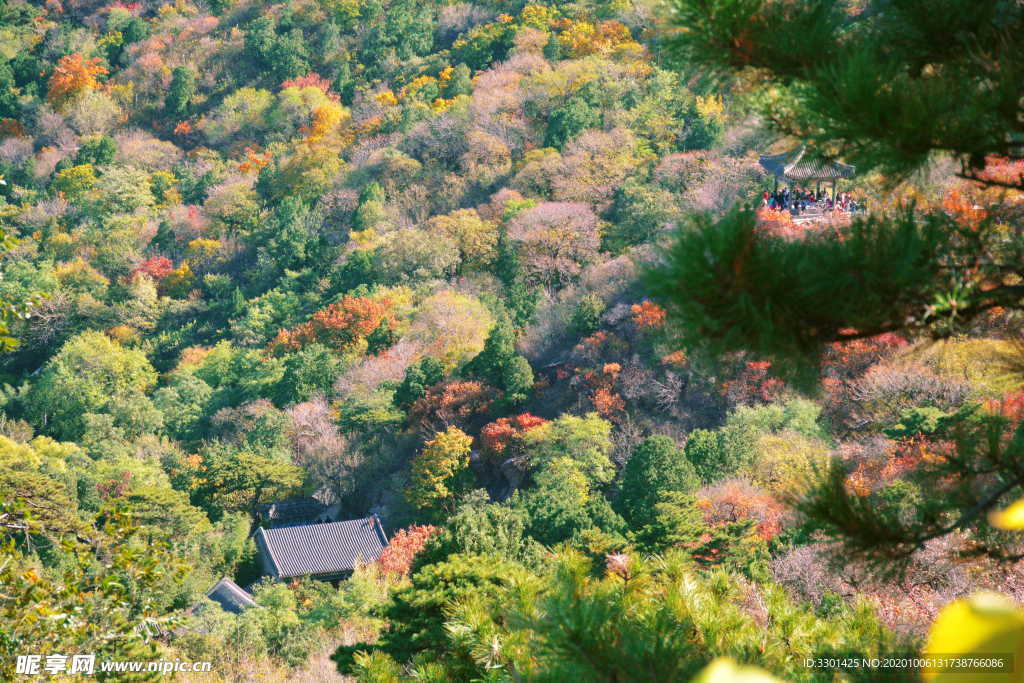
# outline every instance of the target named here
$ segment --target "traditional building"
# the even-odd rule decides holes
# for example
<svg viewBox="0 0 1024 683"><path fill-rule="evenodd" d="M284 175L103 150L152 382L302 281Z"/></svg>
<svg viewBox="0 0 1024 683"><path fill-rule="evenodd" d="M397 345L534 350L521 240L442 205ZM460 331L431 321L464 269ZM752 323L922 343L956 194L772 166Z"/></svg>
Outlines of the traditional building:
<svg viewBox="0 0 1024 683"><path fill-rule="evenodd" d="M838 179L852 179L855 175L855 167L822 157L802 145L781 154L760 156L759 162L766 172L774 177L776 190L780 180L789 185L796 184L806 186L814 182L816 186L816 192L820 192L821 181L832 181L832 196L836 197L837 183Z"/></svg>
<svg viewBox="0 0 1024 683"><path fill-rule="evenodd" d="M279 579L284 579L308 575L321 580L335 580L348 577L358 562L371 562L376 560L389 542L377 517L373 516L367 518L347 521L267 529L260 528L255 535L255 541L260 552L264 575Z"/></svg>
<svg viewBox="0 0 1024 683"><path fill-rule="evenodd" d="M257 507L257 516L261 525L273 528L311 524L319 524L339 521L340 511L340 505L328 505L312 497L272 502Z"/></svg>
<svg viewBox="0 0 1024 683"><path fill-rule="evenodd" d="M237 614L249 608L258 606L252 595L240 587L229 578L224 577L207 592L206 597L220 605L225 611Z"/></svg>

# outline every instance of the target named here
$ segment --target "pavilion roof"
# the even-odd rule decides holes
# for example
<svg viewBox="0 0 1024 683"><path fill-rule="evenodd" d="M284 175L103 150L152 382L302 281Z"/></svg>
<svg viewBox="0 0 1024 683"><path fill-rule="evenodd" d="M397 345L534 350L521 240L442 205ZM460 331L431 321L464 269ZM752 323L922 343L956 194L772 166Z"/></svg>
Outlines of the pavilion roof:
<svg viewBox="0 0 1024 683"><path fill-rule="evenodd" d="M802 145L780 154L761 156L759 160L761 165L768 173L780 178L799 181L833 180L839 178L851 178L855 176L855 166L827 159L814 153L805 146Z"/></svg>

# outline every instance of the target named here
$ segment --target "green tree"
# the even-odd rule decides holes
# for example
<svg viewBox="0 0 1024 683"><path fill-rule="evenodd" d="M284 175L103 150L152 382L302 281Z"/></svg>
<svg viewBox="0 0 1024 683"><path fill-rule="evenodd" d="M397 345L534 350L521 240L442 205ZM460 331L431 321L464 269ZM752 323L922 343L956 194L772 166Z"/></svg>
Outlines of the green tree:
<svg viewBox="0 0 1024 683"><path fill-rule="evenodd" d="M331 282L334 289L343 294L348 292L360 286L371 286L380 280L380 274L376 269L375 251L365 249L358 249L349 253L344 262L332 270L330 274Z"/></svg>
<svg viewBox="0 0 1024 683"><path fill-rule="evenodd" d="M704 513L693 494L676 491L664 491L652 509L649 523L635 531L634 538L644 552L663 553L670 549L686 552L700 565L706 567L721 566L757 579L767 577L768 544L758 533L756 521L748 518L712 525L705 523Z"/></svg>
<svg viewBox="0 0 1024 683"><path fill-rule="evenodd" d="M595 485L604 485L612 480L615 470L610 458L611 448L611 423L594 413L585 416L563 415L559 418L527 432L521 437L532 465L542 471L559 459L567 459L575 463L587 480Z"/></svg>
<svg viewBox="0 0 1024 683"><path fill-rule="evenodd" d="M534 487L522 492L516 492L511 502L512 506L525 511L529 520L528 534L539 543L551 545L570 540L580 540L583 533L595 529L616 535L625 531L626 524L610 507L607 501L601 493L593 490L593 484L579 464L566 457L559 457L534 476Z"/></svg>
<svg viewBox="0 0 1024 683"><path fill-rule="evenodd" d="M79 515L74 481L62 481L48 472L46 465L40 466L38 453L28 447L16 448L14 443L4 437L0 444L0 500L12 501L12 507L6 511L8 516L0 522L0 529L7 533L16 533L23 538L29 533L55 539L67 535L84 534L87 528Z"/></svg>
<svg viewBox="0 0 1024 683"><path fill-rule="evenodd" d="M727 477L752 463L756 456L756 433L746 425L725 426L716 432L699 429L692 431L689 436L684 451L686 457L693 465L696 472L704 482L711 483Z"/></svg>
<svg viewBox="0 0 1024 683"><path fill-rule="evenodd" d="M30 312L32 307L40 300L41 295L36 294L23 299L11 301L4 297L0 296L0 354L12 351L19 345L19 341L13 336L10 327L14 321L25 319ZM18 241L14 239L0 226L0 256L17 245ZM6 202L0 196L0 207L4 206Z"/></svg>
<svg viewBox="0 0 1024 683"><path fill-rule="evenodd" d="M20 112L20 107L15 89L15 81L13 72L6 62L0 65L0 117L5 118L17 118Z"/></svg>
<svg viewBox="0 0 1024 683"><path fill-rule="evenodd" d="M325 346L314 343L286 356L284 360L284 372L274 390L274 400L277 405L282 406L307 400L317 393L328 395L342 366L341 360Z"/></svg>
<svg viewBox="0 0 1024 683"><path fill-rule="evenodd" d="M105 514L123 514L137 526L139 534L150 540L159 539L171 545L178 545L196 541L197 537L212 530L209 520L204 512L190 504L188 494L168 488L153 486L140 486L123 495L109 500L105 506Z"/></svg>
<svg viewBox="0 0 1024 683"><path fill-rule="evenodd" d="M178 66L172 72L171 82L165 100L165 108L169 115L177 119L185 118L189 112L190 101L196 92L195 75L189 66Z"/></svg>
<svg viewBox="0 0 1024 683"><path fill-rule="evenodd" d="M297 271L318 263L326 256L323 230L323 217L320 212L308 206L298 197L287 197L277 205L267 220L250 233L248 241L256 260L249 277L252 289L258 292L270 290L287 270Z"/></svg>
<svg viewBox="0 0 1024 683"><path fill-rule="evenodd" d="M687 150L702 150L710 148L720 141L724 133L724 127L720 118L715 116L708 116L700 112L696 106L691 106L687 112L685 134L681 145Z"/></svg>
<svg viewBox="0 0 1024 683"><path fill-rule="evenodd" d="M630 181L614 191L612 205L609 211L609 228L602 232L602 246L613 253L619 254L632 246L655 241L680 219L681 215L676 205L676 199L670 191Z"/></svg>
<svg viewBox="0 0 1024 683"><path fill-rule="evenodd" d="M267 457L245 452L224 444L212 444L203 451L203 469L195 475L190 494L193 503L207 512L211 520L217 521L227 512L245 512L255 519L256 507L262 503L285 498L297 492L303 481L303 470L297 466Z"/></svg>
<svg viewBox="0 0 1024 683"><path fill-rule="evenodd" d="M215 346L204 359L201 365L194 370L194 374L213 389L208 410L212 413L223 407L240 405L257 399L270 397L279 383L284 372L284 364L281 359L267 356L261 352L249 349L238 348L227 342L221 342Z"/></svg>
<svg viewBox="0 0 1024 683"><path fill-rule="evenodd" d="M519 567L492 556L466 555L452 555L443 562L424 566L412 575L410 583L394 593L391 603L381 611L389 626L374 645L364 643L340 647L333 657L342 673L351 673L355 664L354 654L361 651L378 651L388 655L395 661L404 663L421 653L435 660L442 660L450 652L445 626L447 609L461 599L472 598L480 600L492 599L515 579ZM473 665L462 656L450 663L457 667L457 673L467 674ZM455 675L451 680L461 680L463 676Z"/></svg>
<svg viewBox="0 0 1024 683"><path fill-rule="evenodd" d="M544 145L561 149L571 139L575 137L585 129L599 127L602 122L601 112L581 97L573 97L564 104L551 112L545 134Z"/></svg>
<svg viewBox="0 0 1024 683"><path fill-rule="evenodd" d="M296 28L279 35L277 26L274 19L266 14L252 21L246 28L244 45L246 58L259 69L262 74L268 75L278 82L297 77L310 71L308 51L301 30Z"/></svg>
<svg viewBox="0 0 1024 683"><path fill-rule="evenodd" d="M488 334L482 350L466 365L464 372L469 376L478 378L504 391L504 403L510 407L520 404L526 400L532 390L534 379L532 369L526 358L517 354L515 348L515 332L507 316L501 315Z"/></svg>
<svg viewBox="0 0 1024 683"><path fill-rule="evenodd" d="M117 150L116 142L108 136L102 135L88 137L83 139L75 158L75 165L90 164L94 167L113 163Z"/></svg>
<svg viewBox="0 0 1024 683"><path fill-rule="evenodd" d="M5 624L4 637L0 639L0 677L14 681L17 656L30 652L40 654L95 653L97 658L150 660L160 656L156 644L147 634L174 627L174 621L165 601L165 585L182 580L187 568L161 542L145 543L135 542L136 529L126 518L114 516L85 540L68 539L60 563L52 569L40 570L38 559L27 555L17 548L8 534L9 529L0 523L0 582L5 588L0 594L0 619ZM0 497L0 520L6 519L25 503Z"/></svg>
<svg viewBox="0 0 1024 683"><path fill-rule="evenodd" d="M619 496L617 502L618 509L631 526L638 528L652 521L655 513L655 506L664 491L675 491L689 493L700 487L700 480L693 465L668 436L653 436L647 438L636 447L623 469Z"/></svg>
<svg viewBox="0 0 1024 683"><path fill-rule="evenodd" d="M407 596L432 596L419 603L432 608L440 599L450 596L444 619L426 648L417 654L394 647L375 649L365 645L339 649L336 658L343 672L357 675L362 680L398 680L403 667L412 680L474 680L478 679L688 681L748 680L775 681L753 667L743 667L735 679L727 676L737 668L727 666L724 678L720 664L706 677L697 675L708 663L724 656L752 662L788 681L805 677L804 659L835 656L877 657L906 655L909 649L880 624L869 604L842 605L834 616L823 617L789 599L779 586L741 581L723 571L706 574L696 571L686 553L676 552L648 560L620 553L594 561L572 551L550 555L545 572L532 575L504 566L505 579L478 580L460 592L450 579L443 584L448 589L429 592L421 585ZM751 614L742 596L766 607L760 614ZM403 605L411 620L420 616L413 605ZM484 561L474 573L483 579ZM397 634L411 638L424 632ZM794 628L804 636L793 640Z"/></svg>
<svg viewBox="0 0 1024 683"><path fill-rule="evenodd" d="M499 386L504 393L504 404L511 407L523 404L529 398L534 386L534 374L529 362L524 356L516 355L507 362L503 370Z"/></svg>
<svg viewBox="0 0 1024 683"><path fill-rule="evenodd" d="M545 44L543 51L544 56L548 61L553 63L559 61L562 57L562 49L560 41L558 39L558 34L552 31L549 35L547 42Z"/></svg>
<svg viewBox="0 0 1024 683"><path fill-rule="evenodd" d="M388 349L398 342L400 338L398 334L394 329L389 319L385 318L381 322L379 326L375 329L366 337L367 345L367 354L376 355Z"/></svg>
<svg viewBox="0 0 1024 683"><path fill-rule="evenodd" d="M515 356L515 333L507 318L501 316L496 322L489 332L483 348L465 368L466 373L494 385L500 384L505 365Z"/></svg>
<svg viewBox="0 0 1024 683"><path fill-rule="evenodd" d="M150 404L147 394L156 383L156 373L142 352L126 349L100 332L84 332L65 343L53 358L48 361L37 379L32 383L26 398L26 411L35 423L62 440L74 440L82 435L86 426L85 415L92 413L109 413L119 405Z"/></svg>
<svg viewBox="0 0 1024 683"><path fill-rule="evenodd" d="M394 392L393 400L396 406L408 410L416 400L424 396L428 388L444 380L444 369L440 361L430 356L425 356L407 368L403 379Z"/></svg>
<svg viewBox="0 0 1024 683"><path fill-rule="evenodd" d="M530 322L540 295L526 284L525 272L518 252L509 237L507 226L503 223L499 228L496 248L497 256L493 267L495 273L505 286L506 301L512 320L518 329L522 329Z"/></svg>
<svg viewBox="0 0 1024 683"><path fill-rule="evenodd" d="M528 516L524 508L498 503L491 503L485 491L478 489L463 497L439 534L432 536L414 560L413 572L420 566L437 563L454 554L495 556L514 562L530 563L539 557L540 549L527 534Z"/></svg>
<svg viewBox="0 0 1024 683"><path fill-rule="evenodd" d="M166 432L174 438L190 441L200 438L200 431L213 390L208 384L189 372L175 372L170 378L167 384L153 393L153 403L163 416Z"/></svg>
<svg viewBox="0 0 1024 683"><path fill-rule="evenodd" d="M448 98L453 98L462 95L470 95L472 90L472 76L469 67L464 63L460 63L453 68L452 76L444 86L444 95Z"/></svg>
<svg viewBox="0 0 1024 683"><path fill-rule="evenodd" d="M571 324L573 332L581 336L589 335L600 327L601 319L606 307L602 298L595 294L589 292L579 300L572 315Z"/></svg>

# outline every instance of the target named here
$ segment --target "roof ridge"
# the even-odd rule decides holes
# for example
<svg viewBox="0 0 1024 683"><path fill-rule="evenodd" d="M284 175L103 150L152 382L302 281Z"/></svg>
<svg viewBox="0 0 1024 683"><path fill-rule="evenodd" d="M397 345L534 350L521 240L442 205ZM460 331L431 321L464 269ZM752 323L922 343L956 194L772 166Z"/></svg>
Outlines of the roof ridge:
<svg viewBox="0 0 1024 683"><path fill-rule="evenodd" d="M382 539L385 546L389 544L389 541L383 528L382 524L378 515L374 514L368 518L375 522L375 528L379 533Z"/></svg>
<svg viewBox="0 0 1024 683"><path fill-rule="evenodd" d="M263 545L266 549L276 574L280 575L280 568L275 556L265 529L261 527L257 530L256 535L261 538Z"/></svg>
<svg viewBox="0 0 1024 683"><path fill-rule="evenodd" d="M222 577L217 583L209 592L210 593L216 591L218 587L223 586L243 599L254 602L252 594L241 587L229 577Z"/></svg>
<svg viewBox="0 0 1024 683"><path fill-rule="evenodd" d="M791 169L801 162L804 156L806 151L806 145L801 145L798 152L794 155L793 159L786 164L783 168L784 175L785 174L789 173Z"/></svg>

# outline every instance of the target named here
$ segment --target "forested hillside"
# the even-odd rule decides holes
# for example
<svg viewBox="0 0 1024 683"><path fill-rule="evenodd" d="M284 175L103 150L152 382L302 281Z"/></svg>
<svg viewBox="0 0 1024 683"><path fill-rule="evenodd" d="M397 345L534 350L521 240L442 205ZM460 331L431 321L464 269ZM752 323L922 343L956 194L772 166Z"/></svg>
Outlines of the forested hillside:
<svg viewBox="0 0 1024 683"><path fill-rule="evenodd" d="M1024 598L1018 519L998 513L1022 495L1024 376L1020 346L1021 161L1005 148L960 149L936 133L889 165L852 123L837 140L827 135L860 99L814 117L813 76L797 67L837 54L821 46L866 3L745 1L677 3L675 10L642 0L564 2L363 0L114 2L0 0L0 549L0 678L13 677L17 655L95 653L102 658L209 660L220 680L642 680L689 681L719 656L787 680L834 680L829 667L807 667L806 659L917 654L943 605L984 590L1002 591L1006 623L1022 620L1008 600ZM346 520L377 516L391 544L343 581L269 580L254 537L271 503L314 498ZM862 171L842 188L880 219L842 215L811 223L757 204L773 185L757 158L803 141L856 158ZM203 597L222 576L251 591L257 606L233 614ZM761 12L786 6L808 42L803 53ZM721 662L703 680L743 676ZM1020 7L998 21L1020 27ZM761 33L780 39L758 53Z"/></svg>

